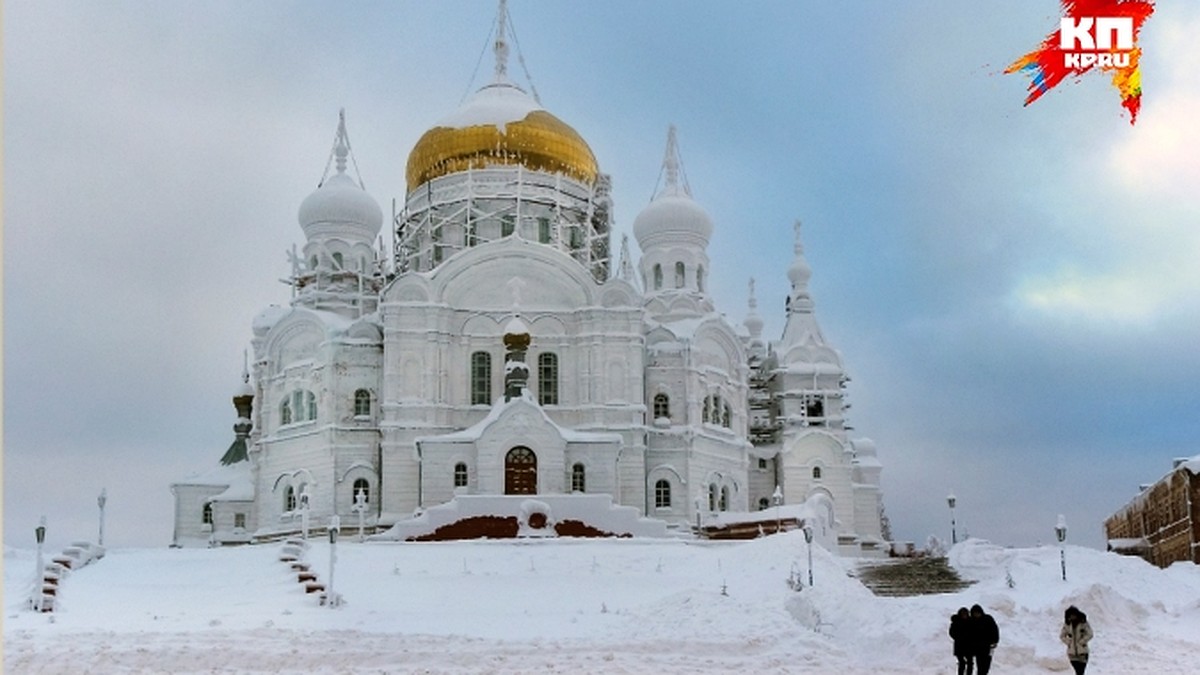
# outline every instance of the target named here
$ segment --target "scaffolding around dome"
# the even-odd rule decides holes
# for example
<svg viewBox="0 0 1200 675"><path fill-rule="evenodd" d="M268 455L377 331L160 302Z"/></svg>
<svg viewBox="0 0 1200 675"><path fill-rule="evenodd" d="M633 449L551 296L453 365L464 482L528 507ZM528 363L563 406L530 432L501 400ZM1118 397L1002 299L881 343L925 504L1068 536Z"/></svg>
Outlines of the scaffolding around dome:
<svg viewBox="0 0 1200 675"><path fill-rule="evenodd" d="M408 194L403 211L395 216L395 271L430 271L459 251L509 236L515 236L550 246L567 254L586 267L596 280L601 283L609 278L611 259L610 241L612 226L611 180L606 174L598 174L594 183L590 185L563 174L531 170L520 164L466 170L434 178Z"/></svg>

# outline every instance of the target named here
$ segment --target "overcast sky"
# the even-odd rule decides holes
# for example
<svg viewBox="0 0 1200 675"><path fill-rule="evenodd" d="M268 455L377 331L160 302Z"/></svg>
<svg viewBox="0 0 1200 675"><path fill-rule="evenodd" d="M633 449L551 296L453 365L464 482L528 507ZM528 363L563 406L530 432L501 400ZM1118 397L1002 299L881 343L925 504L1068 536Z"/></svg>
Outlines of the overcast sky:
<svg viewBox="0 0 1200 675"><path fill-rule="evenodd" d="M851 423L880 448L885 504L897 539L949 538L948 492L957 494L959 530L1005 545L1051 541L1057 513L1065 513L1073 542L1102 548L1102 519L1170 468L1171 458L1200 452L1200 49L1200 5L1160 2L1142 32L1143 110L1132 128L1115 88L1099 73L1065 84L1025 109L1026 77L999 73L1058 26L1057 2L572 2L512 0L510 10L522 54L544 106L580 131L613 181L618 234L627 231L655 188L668 124L675 123L691 192L713 217L711 286L719 308L737 323L745 316L747 277L754 275L769 338L781 332L794 219L802 219L818 320L850 371ZM295 213L322 175L342 106L365 185L387 212L403 197L406 156L420 135L488 77L495 2L78 2L22 0L4 6L4 542L28 547L38 514L48 516L51 542L94 537L100 488L108 489L106 544L166 546L171 538L171 481L214 465L232 440L233 405L253 316L267 304L288 302L286 249L304 242Z"/></svg>

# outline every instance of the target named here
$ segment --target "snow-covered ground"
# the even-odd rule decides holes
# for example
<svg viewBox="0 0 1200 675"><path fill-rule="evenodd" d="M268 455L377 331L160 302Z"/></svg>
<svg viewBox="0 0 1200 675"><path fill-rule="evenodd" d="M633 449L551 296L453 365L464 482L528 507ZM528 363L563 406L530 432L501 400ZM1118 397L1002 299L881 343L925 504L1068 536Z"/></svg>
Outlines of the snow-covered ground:
<svg viewBox="0 0 1200 675"><path fill-rule="evenodd" d="M59 612L38 615L23 608L35 567L32 550L4 551L4 673L214 672L625 673L763 672L778 673L953 673L954 665L946 629L952 611L979 602L996 617L1002 632L993 673L1071 672L1057 637L1063 609L1073 602L1087 613L1096 633L1089 673L1193 673L1200 648L1200 567L1183 563L1163 571L1137 560L1077 547L1066 548L1068 582L1061 581L1058 548L1004 549L974 539L951 550L950 563L976 584L957 594L898 599L876 597L846 573L856 563L813 549L814 587L795 592L785 583L793 568L806 577L805 543L798 531L745 543L717 544L670 540L581 540L495 541L406 544L339 542L334 585L346 602L339 608L322 607L300 587L275 545L207 550L149 549L109 551L106 557L62 580ZM315 541L306 557L323 582L329 581L329 544Z"/></svg>

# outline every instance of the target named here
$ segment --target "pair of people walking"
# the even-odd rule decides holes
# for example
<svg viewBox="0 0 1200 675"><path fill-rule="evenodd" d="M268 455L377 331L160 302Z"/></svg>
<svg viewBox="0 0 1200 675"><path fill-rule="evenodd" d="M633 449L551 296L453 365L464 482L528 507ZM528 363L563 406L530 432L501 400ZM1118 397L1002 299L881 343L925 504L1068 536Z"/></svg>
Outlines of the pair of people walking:
<svg viewBox="0 0 1200 675"><path fill-rule="evenodd" d="M974 675L977 669L978 675L988 675L994 651L999 641L999 628L993 617L985 612L980 605L976 604L969 611L963 606L951 619L949 633L954 645L954 651L958 664L958 675Z"/></svg>

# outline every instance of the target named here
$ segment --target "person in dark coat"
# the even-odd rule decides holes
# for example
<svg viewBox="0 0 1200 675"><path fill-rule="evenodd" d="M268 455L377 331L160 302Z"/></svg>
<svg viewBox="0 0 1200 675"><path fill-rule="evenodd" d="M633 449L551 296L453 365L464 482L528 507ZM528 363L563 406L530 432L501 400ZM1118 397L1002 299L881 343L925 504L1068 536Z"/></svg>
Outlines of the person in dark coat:
<svg viewBox="0 0 1200 675"><path fill-rule="evenodd" d="M958 664L958 675L973 675L974 669L972 634L972 625L967 607L961 607L956 614L951 616L949 634L953 641L953 652Z"/></svg>
<svg viewBox="0 0 1200 675"><path fill-rule="evenodd" d="M1093 636L1093 632L1084 613L1073 605L1065 609L1064 624L1060 632L1060 638L1067 647L1067 655L1076 675L1083 675L1087 665L1089 653L1088 645Z"/></svg>
<svg viewBox="0 0 1200 675"><path fill-rule="evenodd" d="M994 651L999 641L999 631L998 626L993 617L984 612L981 606L976 603L970 610L974 649L974 654L978 675L988 675Z"/></svg>

